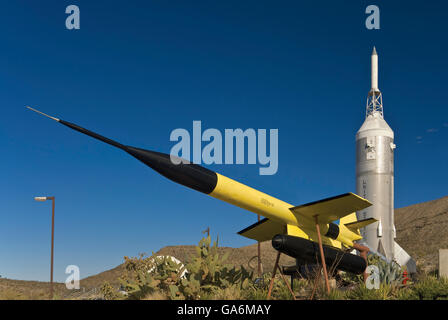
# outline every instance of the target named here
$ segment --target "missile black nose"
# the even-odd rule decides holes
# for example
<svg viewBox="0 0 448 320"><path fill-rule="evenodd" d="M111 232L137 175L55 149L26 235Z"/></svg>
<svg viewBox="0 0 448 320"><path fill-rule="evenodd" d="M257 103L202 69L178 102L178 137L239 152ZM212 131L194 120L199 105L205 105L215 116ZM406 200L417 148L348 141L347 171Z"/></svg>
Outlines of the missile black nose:
<svg viewBox="0 0 448 320"><path fill-rule="evenodd" d="M278 250L282 250L284 247L286 239L285 236L286 235L282 235L278 234L279 235L274 236L272 240L272 245L274 249Z"/></svg>
<svg viewBox="0 0 448 320"><path fill-rule="evenodd" d="M172 162L169 154L166 154L128 146L123 149L136 158L162 175L171 180L178 183L198 191L208 194L214 190L217 184L217 174L210 170L196 164L188 163L182 163L176 164Z"/></svg>
<svg viewBox="0 0 448 320"><path fill-rule="evenodd" d="M218 182L218 177L216 173L199 165L186 162L177 163L177 160L183 160L176 157L174 157L176 163L173 162L171 155L123 145L115 141L105 137L72 123L50 116L32 108L28 107L30 109L54 120L72 129L109 144L125 151L162 175L171 180L178 183L198 191L209 194L215 189Z"/></svg>

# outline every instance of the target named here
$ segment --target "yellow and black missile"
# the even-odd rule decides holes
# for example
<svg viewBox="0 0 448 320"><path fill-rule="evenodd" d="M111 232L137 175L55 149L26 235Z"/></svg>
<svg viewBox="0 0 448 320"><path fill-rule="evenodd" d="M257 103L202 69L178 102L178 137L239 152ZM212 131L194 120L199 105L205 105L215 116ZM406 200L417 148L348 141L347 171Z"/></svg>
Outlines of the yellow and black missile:
<svg viewBox="0 0 448 320"><path fill-rule="evenodd" d="M173 181L216 198L222 200L277 221L292 224L298 224L298 218L289 210L292 206L280 200L212 171L197 164L180 162L179 164L172 163L170 154L162 153L124 145L108 138L69 122L50 116L28 106L28 108L54 120L72 129L87 135L121 149L125 151L162 175Z"/></svg>
<svg viewBox="0 0 448 320"><path fill-rule="evenodd" d="M50 116L32 108L28 108L54 120L70 128L125 151L170 180L265 217L265 219L239 232L240 235L259 241L271 240L278 234L301 238L316 243L317 237L315 226L315 219L317 215L321 233L325 245L340 249L344 246L353 247L353 241L361 239L358 229L377 220L371 219L357 221L354 212L361 210L371 205L370 202L352 193L348 193L299 206L295 206L196 164L185 161L172 161L173 157L167 154L124 145L72 123ZM298 251L283 249L291 244L294 248L296 241L283 241L283 246L279 245L278 239L273 245L286 252ZM338 225L332 222L341 218L345 218L345 223Z"/></svg>

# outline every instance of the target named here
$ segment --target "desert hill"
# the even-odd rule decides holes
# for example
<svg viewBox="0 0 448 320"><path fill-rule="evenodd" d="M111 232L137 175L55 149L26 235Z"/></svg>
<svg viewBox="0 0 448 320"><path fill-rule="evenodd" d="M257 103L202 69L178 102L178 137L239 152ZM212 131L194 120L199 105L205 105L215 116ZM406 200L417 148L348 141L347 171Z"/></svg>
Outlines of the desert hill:
<svg viewBox="0 0 448 320"><path fill-rule="evenodd" d="M417 266L427 271L436 269L438 266L438 250L441 248L448 248L448 196L442 198L401 208L395 210L396 242L400 244L417 262Z"/></svg>

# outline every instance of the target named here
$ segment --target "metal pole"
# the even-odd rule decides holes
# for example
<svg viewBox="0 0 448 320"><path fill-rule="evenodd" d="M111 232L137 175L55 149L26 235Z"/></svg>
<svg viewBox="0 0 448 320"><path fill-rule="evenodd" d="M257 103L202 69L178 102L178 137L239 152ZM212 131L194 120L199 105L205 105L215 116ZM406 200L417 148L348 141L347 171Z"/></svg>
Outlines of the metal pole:
<svg viewBox="0 0 448 320"><path fill-rule="evenodd" d="M366 264L368 267L368 263L367 254L370 250L368 247L360 245L361 244L355 243L354 242L353 248L359 251L362 258L363 256L364 260L365 258ZM363 274L364 280L364 282L366 282L368 277L367 271L366 273L367 267L366 269Z"/></svg>
<svg viewBox="0 0 448 320"><path fill-rule="evenodd" d="M318 273L315 275L315 279L312 293L310 297L310 300L313 300L316 289L318 285L319 280L320 282L321 270L323 268L319 267Z"/></svg>
<svg viewBox="0 0 448 320"><path fill-rule="evenodd" d="M53 280L54 260L54 228L55 208L55 197L51 197L52 203L52 221L51 240L51 266L50 285L50 299L53 299L54 295Z"/></svg>
<svg viewBox="0 0 448 320"><path fill-rule="evenodd" d="M326 266L324 253L323 248L322 241L320 233L320 228L318 222L318 216L316 215L315 217L317 233L319 246L321 258L322 265L324 273L325 281L327 289L327 292L330 293L330 289L327 271Z"/></svg>
<svg viewBox="0 0 448 320"><path fill-rule="evenodd" d="M276 259L274 266L274 268L272 276L270 283L269 289L268 291L267 300L269 300L271 295L272 290L277 269L280 257L280 251L278 251Z"/></svg>
<svg viewBox="0 0 448 320"><path fill-rule="evenodd" d="M291 286L289 284L282 272L280 268L277 269L279 269L279 273L283 280L290 292L293 298L293 300L296 300L296 297L293 291Z"/></svg>
<svg viewBox="0 0 448 320"><path fill-rule="evenodd" d="M261 269L261 245L259 240L258 243L258 275L260 279L261 277L261 272L262 274ZM258 222L260 222L260 215L258 215Z"/></svg>

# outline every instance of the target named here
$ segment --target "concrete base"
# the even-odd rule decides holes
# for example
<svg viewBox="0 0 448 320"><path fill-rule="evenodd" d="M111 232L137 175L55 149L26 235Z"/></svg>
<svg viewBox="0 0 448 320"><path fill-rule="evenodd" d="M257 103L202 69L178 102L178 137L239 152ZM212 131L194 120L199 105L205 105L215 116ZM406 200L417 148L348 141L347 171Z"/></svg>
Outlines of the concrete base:
<svg viewBox="0 0 448 320"><path fill-rule="evenodd" d="M439 277L444 277L448 278L448 249L439 249Z"/></svg>

